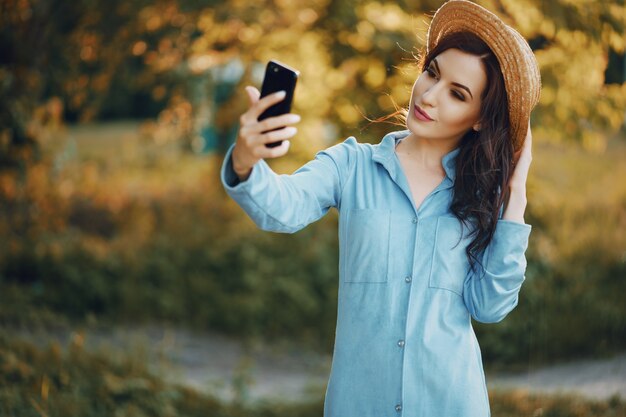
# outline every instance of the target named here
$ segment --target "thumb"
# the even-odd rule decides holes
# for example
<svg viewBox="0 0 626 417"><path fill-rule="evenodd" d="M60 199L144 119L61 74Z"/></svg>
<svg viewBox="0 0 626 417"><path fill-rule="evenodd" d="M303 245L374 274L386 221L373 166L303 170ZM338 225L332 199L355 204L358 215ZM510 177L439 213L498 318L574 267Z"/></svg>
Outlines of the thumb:
<svg viewBox="0 0 626 417"><path fill-rule="evenodd" d="M245 89L246 92L251 106L252 105L253 105L259 100L260 96L260 92L255 87L251 86L246 86Z"/></svg>

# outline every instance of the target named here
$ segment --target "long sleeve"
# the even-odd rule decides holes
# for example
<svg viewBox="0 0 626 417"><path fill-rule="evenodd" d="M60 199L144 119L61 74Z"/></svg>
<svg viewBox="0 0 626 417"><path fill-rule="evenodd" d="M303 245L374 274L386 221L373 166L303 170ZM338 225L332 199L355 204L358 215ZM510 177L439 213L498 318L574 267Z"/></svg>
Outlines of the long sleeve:
<svg viewBox="0 0 626 417"><path fill-rule="evenodd" d="M518 295L522 284L525 278L525 272L527 264L525 254L531 229L531 225L500 219L497 223L493 238L486 250L483 260L484 268L478 268L476 273L470 272L465 280L463 295L465 303L473 318L479 322L492 323L501 321L518 303Z"/></svg>
<svg viewBox="0 0 626 417"><path fill-rule="evenodd" d="M290 175L276 174L264 160L260 160L253 168L249 177L241 183L233 170L231 157L234 145L230 147L225 156L221 171L221 180L226 191L244 210L260 229L269 231L293 233L324 216L331 207L340 207L342 187L354 163L354 153L358 145L356 138L350 137L343 142L317 153L315 158Z"/></svg>

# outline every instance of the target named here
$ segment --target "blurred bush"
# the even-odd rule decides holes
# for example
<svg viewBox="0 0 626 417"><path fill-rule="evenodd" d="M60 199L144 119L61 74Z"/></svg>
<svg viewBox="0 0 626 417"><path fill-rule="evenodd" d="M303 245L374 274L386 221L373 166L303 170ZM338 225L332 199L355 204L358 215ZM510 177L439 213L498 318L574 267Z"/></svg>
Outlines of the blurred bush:
<svg viewBox="0 0 626 417"><path fill-rule="evenodd" d="M338 252L336 211L292 236L259 231L232 200L228 199L217 179L221 158L153 153L141 140L136 146L145 153L132 160L116 152L106 157L98 153L57 169L52 157L32 166L22 178L13 171L0 174L0 198L3 202L0 249L0 322L27 325L41 318L67 318L80 321L90 318L112 321L141 322L160 320L196 328L217 330L244 338L287 339L330 352L336 317ZM560 359L617 352L626 344L626 306L619 297L626 289L623 227L626 217L626 183L614 179L626 177L622 161L626 150L621 141L616 141L608 154L589 154L581 148L540 145L535 151L529 186L529 205L526 219L533 227L529 248L527 277L518 307L499 325L476 326L487 365L537 364Z"/></svg>
<svg viewBox="0 0 626 417"><path fill-rule="evenodd" d="M89 315L116 320L146 321L163 320L252 337L296 337L328 348L331 331L320 340L321 332L333 327L335 319L337 244L332 218L327 219L325 226L306 229L296 240L291 236L274 236L257 231L232 202L227 200L217 178L218 157L207 159L184 155L174 161L156 157L148 168L143 157L135 165L117 169L110 166L121 163L113 157L110 162L91 160L56 172L51 159L33 165L22 179L12 171L0 175L0 197L4 203L0 232L6 239L0 241L0 315L4 322L27 323L32 319L24 305L81 320Z"/></svg>

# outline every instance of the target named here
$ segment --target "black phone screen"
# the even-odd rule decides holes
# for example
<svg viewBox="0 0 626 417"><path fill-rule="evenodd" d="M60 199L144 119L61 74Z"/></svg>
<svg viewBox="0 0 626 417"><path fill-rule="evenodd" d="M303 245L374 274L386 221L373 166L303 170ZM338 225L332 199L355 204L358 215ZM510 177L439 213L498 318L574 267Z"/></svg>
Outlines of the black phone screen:
<svg viewBox="0 0 626 417"><path fill-rule="evenodd" d="M260 121L270 117L273 117L290 112L297 80L299 72L275 60L272 60L267 64L261 92L261 98L278 91L285 91L286 95L285 99L267 109L259 116L258 120ZM282 141L266 144L267 147L275 147L280 145Z"/></svg>

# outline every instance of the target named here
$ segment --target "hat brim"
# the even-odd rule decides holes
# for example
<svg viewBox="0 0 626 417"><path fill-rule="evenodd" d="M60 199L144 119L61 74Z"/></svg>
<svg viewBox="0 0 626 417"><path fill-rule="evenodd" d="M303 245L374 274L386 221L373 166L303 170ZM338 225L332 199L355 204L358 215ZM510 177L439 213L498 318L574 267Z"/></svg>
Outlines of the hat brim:
<svg viewBox="0 0 626 417"><path fill-rule="evenodd" d="M516 30L506 24L496 15L479 5L467 0L450 0L440 7L434 15L429 28L427 42L427 51L431 50L447 35L458 32L469 32L478 36L488 45L495 55L501 67L506 88L510 123L510 133L515 152L522 147L525 138L531 112L539 100L541 81L538 65L535 56L527 42Z"/></svg>

